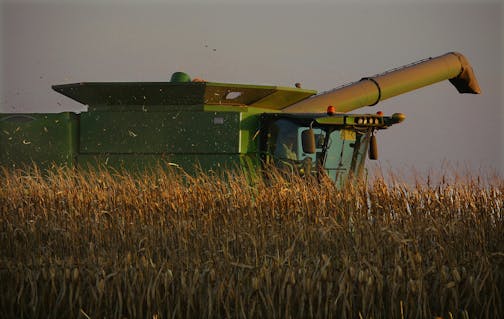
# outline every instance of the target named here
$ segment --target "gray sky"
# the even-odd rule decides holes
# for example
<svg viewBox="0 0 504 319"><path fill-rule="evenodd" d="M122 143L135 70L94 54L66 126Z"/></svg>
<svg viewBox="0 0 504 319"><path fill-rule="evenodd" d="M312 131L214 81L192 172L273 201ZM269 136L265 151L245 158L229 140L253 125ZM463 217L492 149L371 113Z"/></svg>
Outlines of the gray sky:
<svg viewBox="0 0 504 319"><path fill-rule="evenodd" d="M414 166L419 170L440 169L447 161L451 165L486 170L493 167L504 174L504 122L503 93L504 49L502 29L504 6L502 1L327 1L231 1L128 1L50 1L0 1L0 73L0 112L44 112L83 111L83 106L50 90L51 85L87 81L168 81L172 72L181 70L209 81L291 86L300 81L304 88L322 91L427 57L440 55L450 51L460 51L470 60L484 94L477 96L459 94L447 81L385 101L372 108L361 108L358 112L406 113L407 121L378 134L381 167L406 171Z"/></svg>

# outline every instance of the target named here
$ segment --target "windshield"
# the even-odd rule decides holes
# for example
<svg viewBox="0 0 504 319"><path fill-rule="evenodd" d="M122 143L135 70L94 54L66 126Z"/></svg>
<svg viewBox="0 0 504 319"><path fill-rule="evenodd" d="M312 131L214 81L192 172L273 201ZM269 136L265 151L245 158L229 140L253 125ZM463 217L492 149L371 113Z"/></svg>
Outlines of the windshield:
<svg viewBox="0 0 504 319"><path fill-rule="evenodd" d="M336 126L327 126L313 127L315 135L316 151L314 154L308 154L303 152L301 135L303 131L309 129L309 126L300 124L290 119L278 119L272 123L269 129L267 148L269 154L273 156L273 161L278 167L285 168L292 170L300 170L305 173L317 172L317 163L321 163L328 176L339 185L343 184L349 174L360 174L363 167L366 153L369 142L370 131L361 132L353 130L343 129Z"/></svg>

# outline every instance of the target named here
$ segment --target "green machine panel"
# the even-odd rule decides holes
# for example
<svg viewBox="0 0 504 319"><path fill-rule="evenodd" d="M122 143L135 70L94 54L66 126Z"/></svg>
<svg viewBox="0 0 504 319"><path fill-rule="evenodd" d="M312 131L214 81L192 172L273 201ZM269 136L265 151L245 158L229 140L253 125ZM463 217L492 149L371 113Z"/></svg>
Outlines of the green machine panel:
<svg viewBox="0 0 504 319"><path fill-rule="evenodd" d="M84 82L59 85L52 86L54 90L89 107L88 111L122 111L135 110L139 111L202 110L203 105L251 106L268 109L279 110L314 95L317 91L275 86L251 85L207 82Z"/></svg>
<svg viewBox="0 0 504 319"><path fill-rule="evenodd" d="M236 154L166 154L162 155L134 154L102 154L98 155L85 154L78 156L78 167L85 168L103 168L129 171L134 172L155 169L159 167L165 168L180 169L190 174L194 173L199 169L206 171L212 170L217 171L238 168L236 167L244 166L243 163L252 161L249 156Z"/></svg>
<svg viewBox="0 0 504 319"><path fill-rule="evenodd" d="M80 154L162 154L166 153L179 154L230 154L239 152L239 128L240 114L225 112L206 112L200 111L190 112L175 111L171 112L90 112L81 114L80 129Z"/></svg>
<svg viewBox="0 0 504 319"><path fill-rule="evenodd" d="M14 167L21 167L24 165L31 165L34 161L40 168L48 167L52 164L73 166L77 150L78 115L69 112L54 114L0 114L0 165Z"/></svg>
<svg viewBox="0 0 504 319"><path fill-rule="evenodd" d="M113 83L97 82L91 83L80 83L57 85L53 86L54 90L83 104L91 106L125 106L168 105L203 105L204 101L205 83L181 83L159 82L119 82Z"/></svg>

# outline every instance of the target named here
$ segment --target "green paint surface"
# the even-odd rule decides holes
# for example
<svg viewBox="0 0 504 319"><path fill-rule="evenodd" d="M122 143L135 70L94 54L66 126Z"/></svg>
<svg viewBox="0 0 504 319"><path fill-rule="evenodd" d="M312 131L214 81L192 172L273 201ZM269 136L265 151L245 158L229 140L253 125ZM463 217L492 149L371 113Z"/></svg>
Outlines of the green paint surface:
<svg viewBox="0 0 504 319"><path fill-rule="evenodd" d="M78 115L68 112L55 114L0 114L0 165L12 167L20 167L24 165L29 165L33 162L42 168L51 166L52 164L73 166L74 158L77 154L77 143Z"/></svg>
<svg viewBox="0 0 504 319"><path fill-rule="evenodd" d="M234 106L243 105L279 110L314 95L317 91L275 86L268 86L222 83L202 82L85 82L52 86L54 90L81 103L89 106L89 111L100 111L147 110L152 109L156 111L167 110L202 110L204 104L209 105Z"/></svg>
<svg viewBox="0 0 504 319"><path fill-rule="evenodd" d="M80 153L84 154L88 153L95 154L101 153L134 154L148 153L157 154L167 153L182 154L217 154L238 153L239 135L239 113L209 112L89 112L81 114L80 133Z"/></svg>
<svg viewBox="0 0 504 319"><path fill-rule="evenodd" d="M97 155L83 154L78 156L78 167L86 169L91 168L103 168L121 171L122 170L137 172L148 171L159 167L180 170L189 174L193 174L199 171L205 171L224 172L230 169L234 169L252 167L256 167L258 161L250 156L235 154L165 154L161 155L135 154L101 154Z"/></svg>

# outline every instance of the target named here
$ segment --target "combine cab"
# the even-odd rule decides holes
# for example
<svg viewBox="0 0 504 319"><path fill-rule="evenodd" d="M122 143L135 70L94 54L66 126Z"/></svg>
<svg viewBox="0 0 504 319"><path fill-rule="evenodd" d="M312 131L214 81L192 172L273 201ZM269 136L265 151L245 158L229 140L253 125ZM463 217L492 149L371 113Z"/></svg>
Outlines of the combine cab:
<svg viewBox="0 0 504 319"><path fill-rule="evenodd" d="M159 164L179 167L191 173L196 167L206 170L228 169L248 165L273 165L307 175L324 172L338 184L343 183L349 175L361 175L367 153L372 160L378 157L374 131L387 128L404 120L404 115L398 113L388 116L377 114L348 114L357 108L374 105L384 99L444 80L450 80L460 93L480 93L479 87L468 61L460 53L449 53L442 56L424 60L343 86L318 95L316 91L285 87L246 85L191 81L187 73L174 73L170 82L132 83L78 83L53 86L53 90L88 106L88 111L78 114L69 112L57 114L0 114L0 165L14 168L35 163L42 167L61 165L76 167L102 166L132 170L146 169Z"/></svg>

